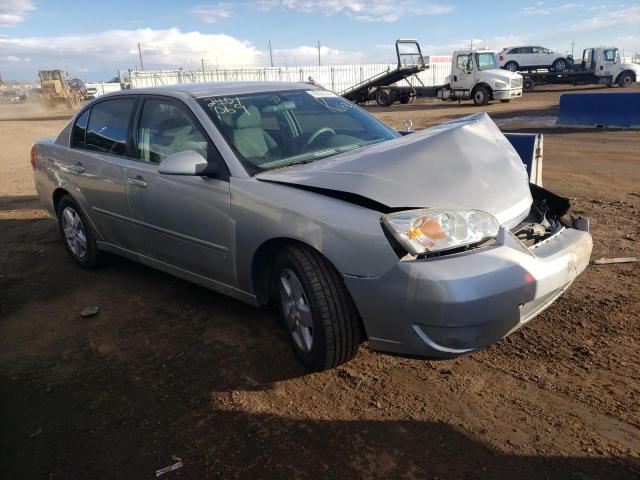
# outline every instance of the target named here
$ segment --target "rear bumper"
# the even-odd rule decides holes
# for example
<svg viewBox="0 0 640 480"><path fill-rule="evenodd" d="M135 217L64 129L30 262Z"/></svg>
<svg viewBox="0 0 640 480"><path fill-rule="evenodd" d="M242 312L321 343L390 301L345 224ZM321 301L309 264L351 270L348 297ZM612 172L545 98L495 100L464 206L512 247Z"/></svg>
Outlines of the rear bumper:
<svg viewBox="0 0 640 480"><path fill-rule="evenodd" d="M513 98L517 98L522 96L522 88L516 88L518 89L502 90L494 90L493 95L494 99L499 100L508 100Z"/></svg>
<svg viewBox="0 0 640 480"><path fill-rule="evenodd" d="M352 295L362 317L371 349L409 355L442 358L454 357L489 345L503 338L524 325L559 297L588 264L592 246L591 236L585 231L574 229L565 229L530 250L507 231L502 230L495 246L460 255L425 260L399 261L394 268L382 276L374 278L361 278L345 276L345 282Z"/></svg>

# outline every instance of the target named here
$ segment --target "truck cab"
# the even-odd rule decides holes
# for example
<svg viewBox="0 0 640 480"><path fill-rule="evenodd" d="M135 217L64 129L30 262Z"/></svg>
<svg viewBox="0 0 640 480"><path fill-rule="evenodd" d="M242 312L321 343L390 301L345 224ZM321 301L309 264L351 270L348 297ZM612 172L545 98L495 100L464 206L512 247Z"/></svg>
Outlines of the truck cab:
<svg viewBox="0 0 640 480"><path fill-rule="evenodd" d="M598 77L599 83L606 83L610 85L617 84L622 87L628 86L640 78L640 65L623 63L620 54L619 49L615 47L599 47L595 48L589 48L584 50L581 64L575 66L584 71L589 71Z"/></svg>
<svg viewBox="0 0 640 480"><path fill-rule="evenodd" d="M494 51L482 49L467 49L455 51L452 56L451 74L447 79L447 83L445 87L438 91L438 97L445 100L450 99L472 99L476 105L485 105L492 100L499 100L505 103L522 96L523 77L517 73L504 70L500 68Z"/></svg>

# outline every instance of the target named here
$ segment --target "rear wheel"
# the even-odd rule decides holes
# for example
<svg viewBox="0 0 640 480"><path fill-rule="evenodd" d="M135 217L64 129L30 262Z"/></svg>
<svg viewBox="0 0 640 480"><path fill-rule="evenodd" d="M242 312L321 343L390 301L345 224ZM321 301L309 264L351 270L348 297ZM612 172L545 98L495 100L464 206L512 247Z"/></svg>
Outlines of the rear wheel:
<svg viewBox="0 0 640 480"><path fill-rule="evenodd" d="M517 71L518 67L518 66L517 62L513 61L509 61L504 65L504 69L508 70L512 72L513 72Z"/></svg>
<svg viewBox="0 0 640 480"><path fill-rule="evenodd" d="M81 266L89 269L95 267L98 263L100 257L100 253L97 247L95 236L86 217L73 199L68 194L61 198L56 209L60 234L70 256Z"/></svg>
<svg viewBox="0 0 640 480"><path fill-rule="evenodd" d="M410 94L404 94L400 96L399 101L402 104L407 104L411 102L413 96Z"/></svg>
<svg viewBox="0 0 640 480"><path fill-rule="evenodd" d="M619 76L618 81L618 85L621 87L625 87L630 86L633 82L634 81L633 77L630 73L626 72L624 72Z"/></svg>
<svg viewBox="0 0 640 480"><path fill-rule="evenodd" d="M395 95L389 90L384 89L380 90L376 93L376 101L377 105L383 107L387 107L394 103L395 99Z"/></svg>
<svg viewBox="0 0 640 480"><path fill-rule="evenodd" d="M490 96L489 91L486 87L480 86L475 89L472 96L474 104L479 106L483 106L489 103Z"/></svg>
<svg viewBox="0 0 640 480"><path fill-rule="evenodd" d="M289 335L294 351L302 363L311 371L320 371L330 369L348 361L356 354L361 337L360 320L354 303L345 287L341 277L332 265L318 253L307 247L299 246L289 246L282 250L275 262L271 282L273 296L277 299L281 319Z"/></svg>

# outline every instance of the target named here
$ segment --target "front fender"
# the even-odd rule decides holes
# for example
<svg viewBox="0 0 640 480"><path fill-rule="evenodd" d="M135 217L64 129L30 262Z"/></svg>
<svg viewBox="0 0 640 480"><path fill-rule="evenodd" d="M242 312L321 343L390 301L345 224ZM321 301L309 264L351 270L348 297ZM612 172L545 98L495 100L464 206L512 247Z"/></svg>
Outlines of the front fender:
<svg viewBox="0 0 640 480"><path fill-rule="evenodd" d="M254 292L252 273L253 258L259 247L269 240L287 238L307 244L319 251L343 274L361 277L376 277L391 269L398 259L385 236L380 222L383 213L318 193L302 190L295 187L254 179L240 179L231 177L231 214L234 225L236 266L239 288L249 292Z"/></svg>

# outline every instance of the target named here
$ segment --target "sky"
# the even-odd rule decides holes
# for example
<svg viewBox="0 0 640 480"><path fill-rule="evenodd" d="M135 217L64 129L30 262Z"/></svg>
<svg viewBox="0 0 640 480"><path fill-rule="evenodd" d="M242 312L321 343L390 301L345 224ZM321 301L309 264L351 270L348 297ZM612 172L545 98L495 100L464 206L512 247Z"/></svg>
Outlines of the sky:
<svg viewBox="0 0 640 480"><path fill-rule="evenodd" d="M121 70L140 68L137 43L141 45L144 69L201 68L203 60L206 67L239 65L248 66L269 66L268 41L272 46L274 66L313 65L318 62L317 41L323 64L363 63L392 63L395 55L393 44L397 38L418 38L425 55L450 55L454 49L471 44L497 49L520 45L539 45L561 52L571 53L573 41L576 58L585 47L606 45L621 47L627 56L640 51L640 4L601 0L574 2L543 0L500 1L340 0L267 0L220 1L111 0L100 2L82 2L67 0L0 0L0 74L4 79L35 80L39 69L65 68L71 75L89 81L110 79Z"/></svg>

